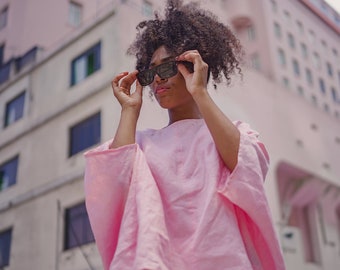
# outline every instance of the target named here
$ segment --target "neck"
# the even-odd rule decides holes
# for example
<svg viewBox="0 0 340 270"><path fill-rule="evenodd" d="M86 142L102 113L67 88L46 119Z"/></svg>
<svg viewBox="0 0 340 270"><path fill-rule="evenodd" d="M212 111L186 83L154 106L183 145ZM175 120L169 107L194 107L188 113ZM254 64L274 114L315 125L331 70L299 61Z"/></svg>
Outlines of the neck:
<svg viewBox="0 0 340 270"><path fill-rule="evenodd" d="M192 102L194 103L190 106L186 105L182 107L178 107L171 109L168 110L169 120L169 125L170 125L175 122L182 120L189 119L198 119L202 118L201 114L195 102Z"/></svg>

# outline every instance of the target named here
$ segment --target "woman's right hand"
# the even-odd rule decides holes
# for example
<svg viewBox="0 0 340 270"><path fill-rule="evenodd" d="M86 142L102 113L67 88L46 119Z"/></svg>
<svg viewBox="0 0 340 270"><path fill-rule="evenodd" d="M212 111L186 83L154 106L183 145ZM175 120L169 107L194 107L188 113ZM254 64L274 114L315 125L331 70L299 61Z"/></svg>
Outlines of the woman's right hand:
<svg viewBox="0 0 340 270"><path fill-rule="evenodd" d="M135 110L139 113L142 103L142 95L143 87L139 83L136 77L138 72L137 70L130 73L128 72L123 72L119 74L113 79L111 83L114 95L122 107L122 109L131 109ZM131 94L131 86L136 80L136 90Z"/></svg>

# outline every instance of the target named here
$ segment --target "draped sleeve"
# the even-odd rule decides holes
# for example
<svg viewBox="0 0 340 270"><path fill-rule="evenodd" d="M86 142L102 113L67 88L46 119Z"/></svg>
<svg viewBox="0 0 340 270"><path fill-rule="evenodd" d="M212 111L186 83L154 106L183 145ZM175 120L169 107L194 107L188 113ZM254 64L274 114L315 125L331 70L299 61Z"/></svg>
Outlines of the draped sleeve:
<svg viewBox="0 0 340 270"><path fill-rule="evenodd" d="M269 162L269 157L264 145L258 139L258 133L250 129L249 125L241 122L234 123L240 131L240 142L237 165L231 173L228 169L224 170L218 190L218 192L224 196L234 204L240 231L247 250L248 256L254 269L277 269L285 269L281 249L274 228L270 210L265 193L264 186L264 180L268 170Z"/></svg>
<svg viewBox="0 0 340 270"><path fill-rule="evenodd" d="M121 222L129 189L136 153L137 145L129 145L116 149L108 149L109 141L95 149L88 151L85 155L86 160L85 179L85 187L86 205L91 225L95 238L98 249L102 257L105 269L107 270L112 259L116 249Z"/></svg>
<svg viewBox="0 0 340 270"><path fill-rule="evenodd" d="M144 154L137 144L128 145L114 149L107 149L109 144L107 143L85 154L86 161L85 178L85 187L86 205L91 225L99 252L103 261L104 269L155 269L159 267L163 269L168 269L168 258L173 257L168 247L168 236L164 220L164 214L158 189L145 158Z"/></svg>

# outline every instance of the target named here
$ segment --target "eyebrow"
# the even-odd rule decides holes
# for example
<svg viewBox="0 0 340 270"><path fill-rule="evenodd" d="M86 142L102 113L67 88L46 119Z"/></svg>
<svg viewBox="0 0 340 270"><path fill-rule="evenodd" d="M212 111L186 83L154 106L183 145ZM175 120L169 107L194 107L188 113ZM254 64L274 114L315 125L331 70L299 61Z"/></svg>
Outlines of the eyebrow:
<svg viewBox="0 0 340 270"><path fill-rule="evenodd" d="M161 63L168 62L166 61L172 60L175 58L172 56L167 56L169 57L164 57L166 58L161 59ZM152 63L150 63L149 67L153 67L156 66L154 62Z"/></svg>

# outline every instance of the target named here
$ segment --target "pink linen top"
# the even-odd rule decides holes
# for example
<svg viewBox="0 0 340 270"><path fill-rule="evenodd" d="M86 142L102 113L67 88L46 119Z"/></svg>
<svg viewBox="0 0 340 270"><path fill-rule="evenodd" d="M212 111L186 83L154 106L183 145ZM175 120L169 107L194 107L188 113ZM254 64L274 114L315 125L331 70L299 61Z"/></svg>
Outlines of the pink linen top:
<svg viewBox="0 0 340 270"><path fill-rule="evenodd" d="M142 132L137 132L137 143L109 150L110 141L84 154L86 158L85 183L86 204L92 228L105 269L116 270L128 269L173 270L217 270L221 269L246 270L250 269L279 270L284 269L282 254L275 233L263 185L268 166L269 158L264 146L257 140L258 134L250 129L248 125L240 122L235 123L241 133L241 137L237 165L232 173L226 167L219 155L210 133L203 119L189 119L176 122L169 126L159 130L150 129Z"/></svg>

